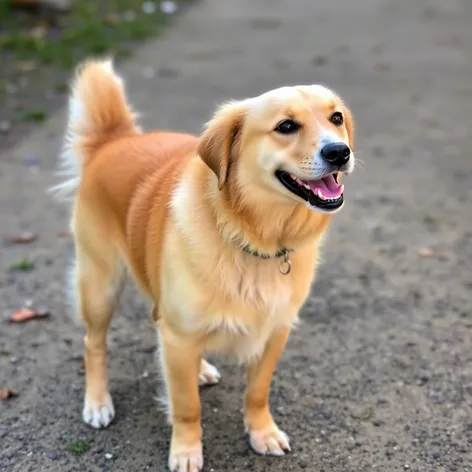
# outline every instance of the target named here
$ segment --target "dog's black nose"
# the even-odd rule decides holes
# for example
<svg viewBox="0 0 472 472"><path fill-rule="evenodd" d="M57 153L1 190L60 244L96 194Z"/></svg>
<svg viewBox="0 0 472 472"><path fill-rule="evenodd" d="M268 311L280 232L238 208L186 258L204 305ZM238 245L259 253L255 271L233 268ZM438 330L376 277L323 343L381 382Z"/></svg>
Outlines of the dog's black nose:
<svg viewBox="0 0 472 472"><path fill-rule="evenodd" d="M350 157L351 151L349 147L345 143L340 142L336 143L330 143L326 145L322 148L320 152L322 157L329 163L338 167L341 167L348 162Z"/></svg>

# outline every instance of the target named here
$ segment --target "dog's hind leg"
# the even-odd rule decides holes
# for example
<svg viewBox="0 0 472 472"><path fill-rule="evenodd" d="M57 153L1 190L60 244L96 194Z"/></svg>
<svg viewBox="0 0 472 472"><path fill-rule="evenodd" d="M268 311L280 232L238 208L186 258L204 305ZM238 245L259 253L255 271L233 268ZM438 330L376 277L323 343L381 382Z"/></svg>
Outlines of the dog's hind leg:
<svg viewBox="0 0 472 472"><path fill-rule="evenodd" d="M83 418L84 422L95 428L107 427L113 419L115 414L113 403L108 388L107 363L107 347L106 338L112 315L117 305L125 280L125 271L116 250L112 248L106 236L102 239L93 238L93 243L95 247L91 248L90 244L91 240L86 239L87 244L82 244L80 238L76 238L76 270L74 276L78 311L87 328L87 332L84 339L85 349L85 359L86 391L83 412ZM97 243L102 247L96 247Z"/></svg>

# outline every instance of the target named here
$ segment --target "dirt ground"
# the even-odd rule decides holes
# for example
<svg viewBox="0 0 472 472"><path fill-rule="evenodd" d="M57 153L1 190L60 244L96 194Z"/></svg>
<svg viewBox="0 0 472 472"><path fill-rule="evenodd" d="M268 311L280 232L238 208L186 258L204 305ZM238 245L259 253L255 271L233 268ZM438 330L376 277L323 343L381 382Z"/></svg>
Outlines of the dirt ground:
<svg viewBox="0 0 472 472"><path fill-rule="evenodd" d="M346 181L347 205L330 230L318 279L303 313L303 324L293 336L274 379L272 406L278 422L292 437L293 453L282 458L259 457L250 450L240 415L243 385L240 368L227 360L216 360L224 375L220 386L203 391L206 472L270 471L350 472L367 471L467 472L472 470L472 165L470 150L472 95L472 4L467 0L343 0L319 3L309 0L206 0L188 11L166 37L147 44L121 68L128 80L131 100L143 113L143 125L199 132L218 101L254 95L283 84L324 83L341 92L357 115L357 156L363 160L362 168ZM84 379L80 371L83 332L66 314L63 277L72 255L72 240L58 234L67 227L68 208L53 203L45 189L55 181L53 173L64 124L64 112L20 142L18 146L0 155L0 311L5 315L27 303L50 309L51 317L22 324L0 324L0 386L16 390L19 396L0 402L0 470L12 472L127 471L165 471L170 429L155 404L159 376L154 357L155 333L143 300L130 288L112 327L109 343L111 389L118 415L110 429L96 432L83 424L80 417ZM23 231L37 232L37 241L27 245L12 245L2 241ZM30 272L10 272L9 267L25 257L35 264ZM78 441L90 441L90 450L79 454L67 450Z"/></svg>

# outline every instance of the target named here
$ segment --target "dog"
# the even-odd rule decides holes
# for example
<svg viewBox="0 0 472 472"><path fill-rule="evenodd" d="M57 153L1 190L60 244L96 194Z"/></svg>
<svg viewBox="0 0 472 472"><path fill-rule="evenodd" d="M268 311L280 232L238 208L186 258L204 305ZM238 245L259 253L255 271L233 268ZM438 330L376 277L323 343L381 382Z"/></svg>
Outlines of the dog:
<svg viewBox="0 0 472 472"><path fill-rule="evenodd" d="M85 348L86 388L82 419L93 428L108 427L116 414L108 388L106 334L128 273L152 302L152 316L158 332L160 358L172 431L168 463L170 471L195 472L203 468L199 386L218 383L219 371L202 357L207 353L223 353L233 356L246 366L247 384L244 399L244 419L252 448L258 453L280 456L290 450L289 437L277 426L269 409L269 392L273 372L314 280L319 251L331 217L344 206L343 175L350 175L355 168L353 115L338 95L321 85L282 87L249 99L227 102L220 106L199 137L177 132L143 132L137 124L137 116L126 99L125 85L109 59L90 59L79 66L71 87L68 124L61 161L64 178L55 189L60 196L73 198L71 225L75 243L75 264L71 279L76 310L86 325Z"/></svg>

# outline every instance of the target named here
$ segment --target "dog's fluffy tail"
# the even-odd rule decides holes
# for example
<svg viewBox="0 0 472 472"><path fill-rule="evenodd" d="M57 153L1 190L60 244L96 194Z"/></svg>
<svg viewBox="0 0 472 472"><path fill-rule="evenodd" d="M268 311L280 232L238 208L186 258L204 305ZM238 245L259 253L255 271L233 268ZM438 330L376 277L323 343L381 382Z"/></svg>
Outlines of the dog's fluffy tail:
<svg viewBox="0 0 472 472"><path fill-rule="evenodd" d="M71 88L71 94L69 100L69 115L63 150L60 161L60 171L63 181L51 189L58 197L69 197L74 195L80 183L83 168L88 164L97 150L103 145L118 138L139 133L140 131L136 123L136 115L128 103L125 93L123 81L115 72L111 60L89 60L78 67Z"/></svg>

